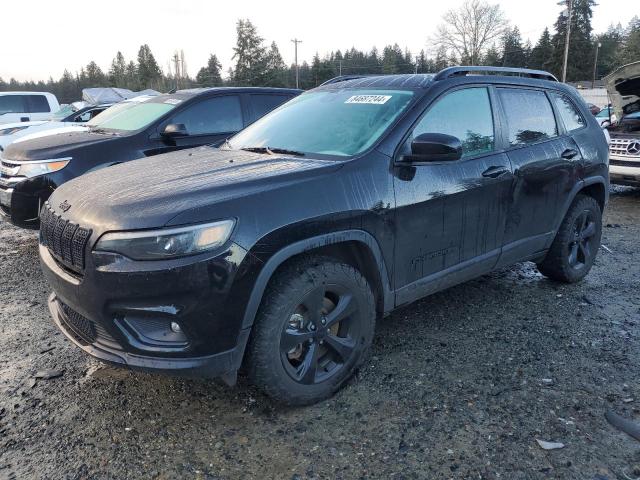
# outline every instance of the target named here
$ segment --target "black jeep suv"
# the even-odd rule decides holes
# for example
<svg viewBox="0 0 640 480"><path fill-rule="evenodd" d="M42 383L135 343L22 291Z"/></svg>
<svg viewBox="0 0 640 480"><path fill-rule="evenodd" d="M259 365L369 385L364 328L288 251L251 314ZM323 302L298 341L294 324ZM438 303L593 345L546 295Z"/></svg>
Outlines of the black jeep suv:
<svg viewBox="0 0 640 480"><path fill-rule="evenodd" d="M608 148L603 132L575 90L538 71L454 67L432 75L406 75L335 79L288 102L221 145L175 152L94 172L65 184L54 193L41 214L40 253L43 269L54 291L48 302L56 324L75 343L96 358L125 366L219 377L232 384L243 363L250 380L280 402L291 404L313 403L334 393L362 363L373 338L375 322L396 308L432 293L524 259L537 263L541 272L556 281L577 282L589 272L599 249L602 213L608 197Z"/></svg>

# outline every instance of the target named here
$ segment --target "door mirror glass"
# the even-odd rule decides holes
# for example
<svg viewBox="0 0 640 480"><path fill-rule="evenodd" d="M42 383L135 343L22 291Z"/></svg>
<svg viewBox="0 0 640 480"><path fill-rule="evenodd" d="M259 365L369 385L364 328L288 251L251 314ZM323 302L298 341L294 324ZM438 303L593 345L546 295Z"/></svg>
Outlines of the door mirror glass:
<svg viewBox="0 0 640 480"><path fill-rule="evenodd" d="M171 123L166 126L162 132L162 136L172 138L188 136L188 133L185 125L181 123Z"/></svg>
<svg viewBox="0 0 640 480"><path fill-rule="evenodd" d="M445 161L452 161L460 159L463 153L461 141L456 137L450 135L438 133L423 133L414 138L411 143L411 154L407 160L415 162L418 161L430 161L434 162Z"/></svg>

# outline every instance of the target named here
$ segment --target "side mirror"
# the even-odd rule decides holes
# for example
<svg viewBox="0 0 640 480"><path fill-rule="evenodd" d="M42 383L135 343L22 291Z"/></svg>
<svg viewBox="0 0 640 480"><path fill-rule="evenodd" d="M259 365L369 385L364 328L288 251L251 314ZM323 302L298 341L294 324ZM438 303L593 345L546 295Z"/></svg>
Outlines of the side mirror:
<svg viewBox="0 0 640 480"><path fill-rule="evenodd" d="M172 138L188 136L188 133L185 125L181 123L179 124L168 124L163 130L161 134L164 137Z"/></svg>
<svg viewBox="0 0 640 480"><path fill-rule="evenodd" d="M462 145L460 140L454 136L437 133L424 133L414 138L411 144L411 155L406 159L411 162L428 162L451 161L460 159L462 155Z"/></svg>

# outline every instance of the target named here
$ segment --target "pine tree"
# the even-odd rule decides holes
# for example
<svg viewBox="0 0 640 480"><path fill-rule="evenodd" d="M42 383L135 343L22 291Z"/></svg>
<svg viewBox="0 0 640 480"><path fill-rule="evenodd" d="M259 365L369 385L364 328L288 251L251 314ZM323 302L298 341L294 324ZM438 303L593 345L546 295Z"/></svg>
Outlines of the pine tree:
<svg viewBox="0 0 640 480"><path fill-rule="evenodd" d="M502 65L506 67L511 67L522 68L526 67L527 57L518 27L517 26L512 29L508 29L506 30L502 40L503 44Z"/></svg>
<svg viewBox="0 0 640 480"><path fill-rule="evenodd" d="M233 79L236 85L241 86L260 85L262 83L266 61L266 50L263 44L263 38L259 36L256 27L252 24L250 20L238 20L236 27L237 35L237 39L233 57L236 62Z"/></svg>
<svg viewBox="0 0 640 480"><path fill-rule="evenodd" d="M593 14L592 8L595 4L595 0L573 0L567 71L567 81L585 80L591 78L593 65L593 44L591 38L592 29L591 20ZM567 27L567 17L561 12L555 24L556 33L552 37L553 51L549 69L560 78L562 73Z"/></svg>
<svg viewBox="0 0 640 480"><path fill-rule="evenodd" d="M548 28L545 28L540 38L531 51L531 54L529 60L529 67L535 69L548 70L552 60L553 50L554 50L550 34Z"/></svg>
<svg viewBox="0 0 640 480"><path fill-rule="evenodd" d="M115 58L112 61L110 69L108 73L109 82L113 86L119 87L123 87L126 83L126 75L127 65L124 57L122 53L118 51Z"/></svg>
<svg viewBox="0 0 640 480"><path fill-rule="evenodd" d="M634 16L630 22L628 27L625 33L622 47L620 51L619 62L622 65L640 60L640 18Z"/></svg>
<svg viewBox="0 0 640 480"><path fill-rule="evenodd" d="M162 72L151 51L149 45L145 44L140 47L138 54L138 64L137 71L139 84L144 88L150 88L159 87L162 77Z"/></svg>
<svg viewBox="0 0 640 480"><path fill-rule="evenodd" d="M286 66L283 60L276 43L272 42L268 51L265 59L264 86L278 87L282 87L286 86Z"/></svg>
<svg viewBox="0 0 640 480"><path fill-rule="evenodd" d="M209 58L206 66L200 69L196 76L196 81L199 86L206 87L212 87L221 86L223 83L220 71L221 69L221 64L215 54L211 54Z"/></svg>
<svg viewBox="0 0 640 480"><path fill-rule="evenodd" d="M102 87L107 86L107 79L105 75L98 65L93 60L85 67L86 74L85 78L84 83L90 87Z"/></svg>
<svg viewBox="0 0 640 480"><path fill-rule="evenodd" d="M482 61L483 65L490 66L499 66L503 65L503 60L501 52L495 44L488 48L486 53Z"/></svg>
<svg viewBox="0 0 640 480"><path fill-rule="evenodd" d="M127 88L136 91L141 89L140 81L138 75L138 68L134 62L130 61L126 68L125 79L125 88Z"/></svg>

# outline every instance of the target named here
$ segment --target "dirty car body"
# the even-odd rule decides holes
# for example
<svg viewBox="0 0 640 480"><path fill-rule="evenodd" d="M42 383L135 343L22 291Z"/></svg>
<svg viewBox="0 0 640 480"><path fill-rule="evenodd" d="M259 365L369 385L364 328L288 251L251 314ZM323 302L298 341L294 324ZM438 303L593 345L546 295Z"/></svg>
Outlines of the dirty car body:
<svg viewBox="0 0 640 480"><path fill-rule="evenodd" d="M93 356L119 365L203 376L219 376L233 384L257 318L264 313L273 278L298 259L311 255L332 259L359 271L372 290L376 318L419 298L518 261L544 259L569 208L578 195L591 195L603 209L608 192L607 147L601 128L575 91L555 81L502 75L466 75L455 69L432 75L400 75L336 80L295 98L236 136L221 148L206 147L163 155L88 174L57 189L43 210L40 249L42 267L53 290L49 303L54 320L71 340ZM215 248L187 255L150 259L127 243L131 235L158 238L194 228L229 228ZM548 108L547 132L524 131L525 119L511 119L511 112L534 101ZM417 139L446 139L455 133L465 138L437 159L413 155ZM567 101L580 121L569 129L559 109ZM289 129L296 134L286 146L283 139ZM426 140L420 148L434 150Z"/></svg>

